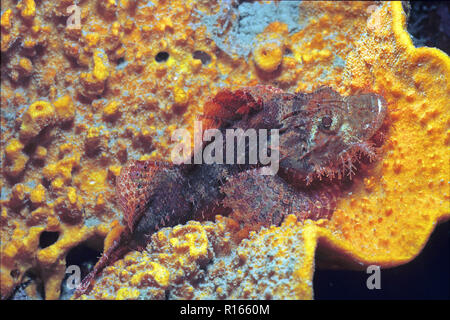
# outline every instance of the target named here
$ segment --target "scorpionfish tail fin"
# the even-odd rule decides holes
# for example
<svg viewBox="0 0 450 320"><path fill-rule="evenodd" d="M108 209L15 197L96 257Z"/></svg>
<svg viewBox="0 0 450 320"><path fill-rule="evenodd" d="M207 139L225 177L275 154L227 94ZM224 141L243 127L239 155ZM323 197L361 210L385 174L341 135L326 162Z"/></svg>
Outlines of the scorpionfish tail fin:
<svg viewBox="0 0 450 320"><path fill-rule="evenodd" d="M118 202L123 211L125 221L130 231L133 231L137 223L149 205L150 198L152 193L150 192L153 187L152 179L161 168L168 168L172 166L169 162L161 162L148 160L144 161L135 160L129 162L122 169L116 180L116 194Z"/></svg>

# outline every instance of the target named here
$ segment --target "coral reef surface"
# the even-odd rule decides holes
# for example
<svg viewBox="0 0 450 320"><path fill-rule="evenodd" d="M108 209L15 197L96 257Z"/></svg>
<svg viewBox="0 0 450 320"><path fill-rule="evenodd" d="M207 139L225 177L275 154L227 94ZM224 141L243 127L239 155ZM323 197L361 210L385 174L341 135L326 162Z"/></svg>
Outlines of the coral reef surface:
<svg viewBox="0 0 450 320"><path fill-rule="evenodd" d="M388 104L390 118L380 161L363 166L339 202L331 219L300 223L291 217L279 227L269 227L253 233L228 218L217 217L215 222L191 222L154 233L146 251L131 253L104 270L90 294L81 298L119 299L176 298L313 298L312 277L315 265L363 268L369 264L391 267L406 263L420 252L437 223L450 219L448 154L450 141L450 58L439 49L426 47L416 48L406 30L406 15L400 2L315 2L255 1L79 0L80 25L74 16L73 1L3 0L1 10L1 122L0 233L1 239L0 296L7 299L18 287L20 297L57 299L69 296L64 280L74 252L81 248L92 248L100 252L120 226L122 215L115 198L115 178L129 159L169 159L174 129L183 128L193 131L193 124L208 99L224 88L234 89L259 84L269 84L289 92L310 92L325 84L345 96L367 90L382 95ZM84 275L92 261L80 266Z"/></svg>

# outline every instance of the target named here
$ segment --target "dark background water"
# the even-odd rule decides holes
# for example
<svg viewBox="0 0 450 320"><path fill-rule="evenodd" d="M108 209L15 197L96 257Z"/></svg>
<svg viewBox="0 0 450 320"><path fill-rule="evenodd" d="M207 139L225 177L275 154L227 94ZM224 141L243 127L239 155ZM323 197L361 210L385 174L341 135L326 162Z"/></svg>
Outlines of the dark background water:
<svg viewBox="0 0 450 320"><path fill-rule="evenodd" d="M377 289L369 290L366 285L366 281L370 275L363 271L350 271L316 270L314 277L314 293L315 299L430 299L450 299L450 264L449 260L450 248L450 221L438 226L432 234L427 244L419 256L412 261L406 264L395 268L387 269L381 269L381 289Z"/></svg>
<svg viewBox="0 0 450 320"><path fill-rule="evenodd" d="M450 36L450 1L411 1L409 3L404 1L404 9L408 16L408 25L407 30L411 35L415 46L421 46L436 47L442 50L448 54L450 54L450 44L449 40Z"/></svg>
<svg viewBox="0 0 450 320"><path fill-rule="evenodd" d="M314 278L314 285L315 299L450 299L450 257L450 222L446 222L436 228L423 251L418 257L409 263L395 268L381 270L381 290L368 290L366 284L367 279L370 275L365 272L347 271L316 270ZM408 16L408 31L411 35L414 45L418 47L423 46L436 47L450 55L450 1L411 1L402 3Z"/></svg>

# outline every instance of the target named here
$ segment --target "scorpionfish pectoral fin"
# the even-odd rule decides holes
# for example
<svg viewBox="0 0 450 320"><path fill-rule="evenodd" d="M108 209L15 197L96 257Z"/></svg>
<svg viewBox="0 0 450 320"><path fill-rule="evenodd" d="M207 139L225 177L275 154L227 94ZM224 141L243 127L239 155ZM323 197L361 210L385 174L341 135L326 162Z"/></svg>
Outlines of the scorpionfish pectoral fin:
<svg viewBox="0 0 450 320"><path fill-rule="evenodd" d="M300 221L308 219L316 220L324 218L329 218L332 214L336 204L337 195L334 190L327 188L322 188L319 190L297 190L286 182L280 177L276 175L261 175L258 169L252 169L234 176L223 185L222 190L226 195L223 201L223 205L233 210L232 216L237 220L244 223L266 226L275 225L279 225L288 214L295 214Z"/></svg>

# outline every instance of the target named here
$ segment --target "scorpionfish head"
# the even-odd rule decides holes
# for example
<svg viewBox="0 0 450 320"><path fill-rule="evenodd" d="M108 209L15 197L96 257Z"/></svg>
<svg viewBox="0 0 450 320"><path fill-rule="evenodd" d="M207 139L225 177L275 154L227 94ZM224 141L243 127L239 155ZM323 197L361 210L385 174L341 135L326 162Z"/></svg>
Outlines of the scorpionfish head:
<svg viewBox="0 0 450 320"><path fill-rule="evenodd" d="M386 114L386 103L382 96L374 94L363 94L355 96L343 97L330 88L324 87L310 94L296 94L289 97L280 98L278 102L279 110L279 119L281 123L280 136L280 167L288 176L297 181L304 181L308 184L325 176L331 178L341 178L345 175L353 175L355 169L354 165L361 155L365 155L371 160L375 159L376 153L371 139L381 126Z"/></svg>

